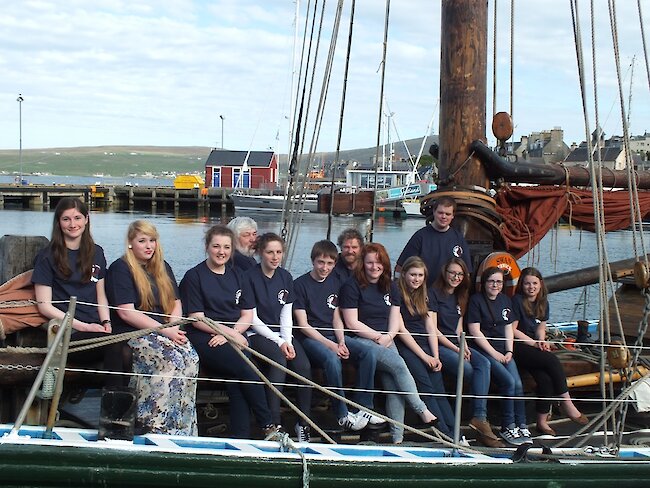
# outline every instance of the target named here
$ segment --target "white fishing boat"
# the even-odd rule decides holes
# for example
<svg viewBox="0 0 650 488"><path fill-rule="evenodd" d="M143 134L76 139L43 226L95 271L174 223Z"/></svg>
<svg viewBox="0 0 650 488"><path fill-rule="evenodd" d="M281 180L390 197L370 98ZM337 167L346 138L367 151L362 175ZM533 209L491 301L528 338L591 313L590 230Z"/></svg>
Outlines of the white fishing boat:
<svg viewBox="0 0 650 488"><path fill-rule="evenodd" d="M402 207L403 207L407 216L414 217L425 217L420 211L420 202L418 198L413 199L406 199L401 202Z"/></svg>
<svg viewBox="0 0 650 488"><path fill-rule="evenodd" d="M283 195L257 195L247 194L240 192L235 192L230 195L236 212L249 211L282 212L287 198ZM318 206L318 197L314 194L306 194L303 198L293 197L291 205L303 212L317 212Z"/></svg>

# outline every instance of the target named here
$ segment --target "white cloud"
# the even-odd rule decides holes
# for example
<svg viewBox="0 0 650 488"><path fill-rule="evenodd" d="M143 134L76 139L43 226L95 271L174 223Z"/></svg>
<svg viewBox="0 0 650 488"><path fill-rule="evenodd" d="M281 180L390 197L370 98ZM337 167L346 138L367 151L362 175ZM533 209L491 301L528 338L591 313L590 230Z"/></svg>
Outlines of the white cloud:
<svg viewBox="0 0 650 488"><path fill-rule="evenodd" d="M75 146L109 144L221 145L221 115L225 115L225 146L233 148L264 148L275 145L278 129L283 146L286 139L295 2L287 0L93 0L66 0L12 2L0 0L0 69L0 148L17 148L18 120L17 93L23 93L23 147ZM580 140L584 133L570 14L565 0L516 2L514 114L516 136L561 125L570 140ZM402 138L422 137L438 102L439 86L440 3L427 0L391 1L385 95ZM376 139L381 59L385 10L384 1L357 0L348 89L343 147L372 146ZM648 91L635 2L617 2L622 70L627 98L629 90L629 65L633 55L637 55L632 97L632 132L647 130ZM610 108L618 99L606 1L597 3L598 53L598 86L607 133L620 133L620 110ZM335 145L350 4L346 1L319 148L328 150ZM510 19L508 2L499 2L497 80L499 110L509 110ZM592 86L588 2L581 2L580 18L585 52L587 86ZM336 1L328 2L318 66L324 64ZM488 56L488 120L492 111L492 43L490 30ZM306 2L301 2L303 14L298 27L302 33ZM320 74L314 92L320 93Z"/></svg>

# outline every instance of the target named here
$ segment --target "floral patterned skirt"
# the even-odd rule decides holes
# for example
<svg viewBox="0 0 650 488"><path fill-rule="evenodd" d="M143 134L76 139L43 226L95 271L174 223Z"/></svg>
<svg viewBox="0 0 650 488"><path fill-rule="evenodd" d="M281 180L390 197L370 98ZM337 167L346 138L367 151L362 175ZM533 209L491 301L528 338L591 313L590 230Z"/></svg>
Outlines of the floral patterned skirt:
<svg viewBox="0 0 650 488"><path fill-rule="evenodd" d="M129 340L128 344L133 349L133 370L136 375L131 381L131 387L137 388L138 398L137 422L146 432L176 435L197 435L196 401L196 389L199 366L199 357L189 341L184 345L178 345L165 336L157 333L151 333L144 336Z"/></svg>

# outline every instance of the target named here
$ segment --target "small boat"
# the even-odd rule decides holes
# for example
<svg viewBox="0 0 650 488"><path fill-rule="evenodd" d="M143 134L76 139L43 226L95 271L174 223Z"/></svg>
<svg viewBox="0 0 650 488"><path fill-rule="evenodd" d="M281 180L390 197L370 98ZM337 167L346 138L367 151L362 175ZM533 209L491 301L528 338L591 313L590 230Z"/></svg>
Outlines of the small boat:
<svg viewBox="0 0 650 488"><path fill-rule="evenodd" d="M286 201L286 197L282 195L252 195L239 192L235 192L230 195L236 211L265 211L282 212ZM311 194L307 194L302 198L294 198L293 203L296 207L296 209L300 209L304 212L317 212L318 203L318 199L317 195Z"/></svg>
<svg viewBox="0 0 650 488"><path fill-rule="evenodd" d="M406 199L401 202L402 206L404 209L407 216L414 217L425 217L420 211L421 205L420 207L420 202L418 198L412 199Z"/></svg>

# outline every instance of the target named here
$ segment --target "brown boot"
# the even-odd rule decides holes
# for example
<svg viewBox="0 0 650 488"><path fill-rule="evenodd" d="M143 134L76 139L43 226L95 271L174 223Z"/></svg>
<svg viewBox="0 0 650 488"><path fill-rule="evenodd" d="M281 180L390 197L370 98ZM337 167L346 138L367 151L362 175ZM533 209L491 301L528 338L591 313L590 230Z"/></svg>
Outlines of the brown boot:
<svg viewBox="0 0 650 488"><path fill-rule="evenodd" d="M474 417L469 421L469 426L473 429L478 432L480 436L490 439L498 441L498 437L494 433L488 421Z"/></svg>
<svg viewBox="0 0 650 488"><path fill-rule="evenodd" d="M479 433L477 437L478 441L484 445L491 448L501 448L506 447L505 445L502 441L497 438L492 438L484 436Z"/></svg>

